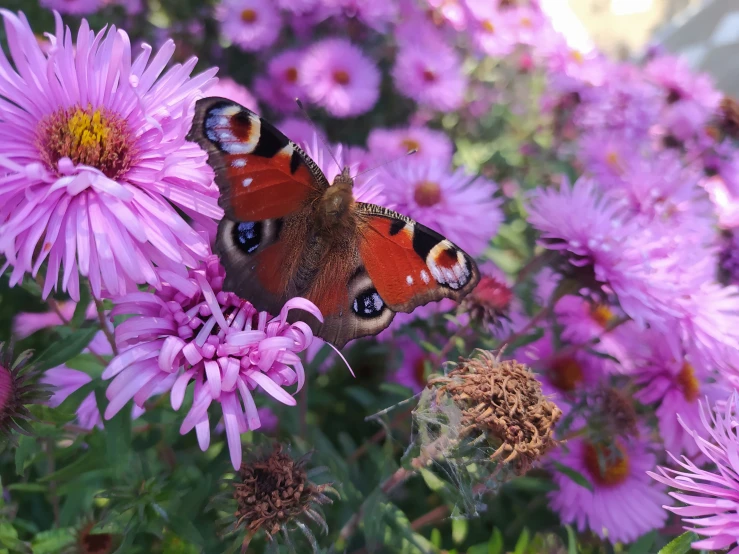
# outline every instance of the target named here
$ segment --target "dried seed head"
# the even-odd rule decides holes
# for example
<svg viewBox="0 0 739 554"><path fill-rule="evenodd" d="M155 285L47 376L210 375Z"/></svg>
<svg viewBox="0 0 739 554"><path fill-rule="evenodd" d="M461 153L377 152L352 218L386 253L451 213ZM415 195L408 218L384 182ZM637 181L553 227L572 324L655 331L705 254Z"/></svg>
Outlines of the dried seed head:
<svg viewBox="0 0 739 554"><path fill-rule="evenodd" d="M14 361L11 349L0 343L0 436L10 440L12 431L28 435L31 431L28 421L33 418L27 406L36 403L41 403L50 396L49 388L31 381L34 374L30 369L29 361L32 353L28 351L21 353Z"/></svg>
<svg viewBox="0 0 739 554"><path fill-rule="evenodd" d="M91 521L83 526L79 531L77 537L78 554L109 554L113 551L114 543L114 535L107 533L91 533L95 523Z"/></svg>
<svg viewBox="0 0 739 554"><path fill-rule="evenodd" d="M489 351L480 351L479 356L469 359L461 359L456 368L445 376L429 380L429 386L436 389L437 403L443 395L448 395L461 412L461 436L484 437L496 448L490 459L500 461L504 464L514 463L516 473L523 474L554 445L554 426L562 414L555 404L542 395L541 385L529 368L514 361L500 361Z"/></svg>
<svg viewBox="0 0 739 554"><path fill-rule="evenodd" d="M326 531L326 525L322 515L317 509L319 505L332 503L325 493L336 493L330 484L318 485L310 481L306 468L307 457L296 460L278 444L274 444L270 453L255 455L253 459L244 462L235 478L231 481L231 493L236 502L234 529L246 529L248 540L263 529L270 540L279 532L285 533L293 526L301 527L302 532L306 532L307 528L301 519L316 522Z"/></svg>

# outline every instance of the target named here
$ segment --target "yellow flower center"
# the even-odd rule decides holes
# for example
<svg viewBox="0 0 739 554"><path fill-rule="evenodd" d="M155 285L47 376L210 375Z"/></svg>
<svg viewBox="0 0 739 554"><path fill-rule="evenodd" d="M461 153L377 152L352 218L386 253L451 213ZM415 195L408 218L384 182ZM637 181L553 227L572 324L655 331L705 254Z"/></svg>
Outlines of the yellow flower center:
<svg viewBox="0 0 739 554"><path fill-rule="evenodd" d="M614 318L614 314L609 307L603 304L597 304L591 308L590 314L593 320L597 322L601 327L606 328L609 324Z"/></svg>
<svg viewBox="0 0 739 554"><path fill-rule="evenodd" d="M575 62L579 64L582 64L584 60L584 57L582 53L576 50L572 50L570 53L571 59Z"/></svg>
<svg viewBox="0 0 739 554"><path fill-rule="evenodd" d="M350 76L348 72L344 70L336 70L333 74L333 78L336 83L340 85L345 85L349 84L350 80Z"/></svg>
<svg viewBox="0 0 739 554"><path fill-rule="evenodd" d="M428 207L438 204L441 199L441 190L438 183L429 181L421 181L416 186L414 193L414 199L419 206Z"/></svg>
<svg viewBox="0 0 739 554"><path fill-rule="evenodd" d="M594 483L603 486L614 486L623 483L629 475L630 465L628 456L625 450L621 445L617 444L615 450L611 447L586 443L584 451L584 464Z"/></svg>
<svg viewBox="0 0 739 554"><path fill-rule="evenodd" d="M609 167L618 173L620 173L623 171L621 163L619 154L614 151L609 151L606 155L606 162Z"/></svg>
<svg viewBox="0 0 739 554"><path fill-rule="evenodd" d="M406 148L408 152L415 150L417 151L420 150L420 143L417 141L410 138L406 138L401 141L401 145Z"/></svg>
<svg viewBox="0 0 739 554"><path fill-rule="evenodd" d="M693 366L685 361L677 377L677 381L682 391L684 398L689 402L693 402L697 400L700 392L700 385L698 379L696 378Z"/></svg>
<svg viewBox="0 0 739 554"><path fill-rule="evenodd" d="M583 371L581 365L574 358L568 357L554 359L549 369L549 381L558 389L565 392L573 391L583 380Z"/></svg>
<svg viewBox="0 0 739 554"><path fill-rule="evenodd" d="M36 145L46 165L53 171L58 170L58 161L63 158L69 158L75 165L82 164L97 168L109 178L114 179L126 172L134 161L135 154L127 122L117 114L104 108L93 109L89 104L85 109L78 106L60 110L46 117L39 122L36 133Z"/></svg>
<svg viewBox="0 0 739 554"><path fill-rule="evenodd" d="M245 23L249 24L254 23L257 19L257 12L252 9L244 9L241 13L241 20Z"/></svg>
<svg viewBox="0 0 739 554"><path fill-rule="evenodd" d="M298 79L298 72L296 68L294 67L289 67L285 72L285 79L290 83L296 83Z"/></svg>
<svg viewBox="0 0 739 554"><path fill-rule="evenodd" d="M495 31L495 27L491 21L486 19L482 23L482 27L486 32L490 33L494 33Z"/></svg>
<svg viewBox="0 0 739 554"><path fill-rule="evenodd" d="M525 16L520 19L520 22L521 26L526 27L532 27L532 21L530 17Z"/></svg>

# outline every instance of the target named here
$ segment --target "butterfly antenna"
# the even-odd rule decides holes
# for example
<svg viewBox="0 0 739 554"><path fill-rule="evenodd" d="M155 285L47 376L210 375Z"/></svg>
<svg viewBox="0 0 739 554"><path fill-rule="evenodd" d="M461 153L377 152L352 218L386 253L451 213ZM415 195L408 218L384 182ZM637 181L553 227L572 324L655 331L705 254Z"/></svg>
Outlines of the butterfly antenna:
<svg viewBox="0 0 739 554"><path fill-rule="evenodd" d="M369 172L374 171L378 169L396 162L404 158L413 154L417 153L418 149L412 149L406 153L395 158L384 162L380 164L369 169L367 169L356 175L352 177L354 179Z"/></svg>
<svg viewBox="0 0 739 554"><path fill-rule="evenodd" d="M341 172L344 169L325 140L322 135L319 131L316 125L307 112L303 105L302 101L298 97L295 100L302 114L306 120L312 127L316 135L326 150L327 150Z"/></svg>

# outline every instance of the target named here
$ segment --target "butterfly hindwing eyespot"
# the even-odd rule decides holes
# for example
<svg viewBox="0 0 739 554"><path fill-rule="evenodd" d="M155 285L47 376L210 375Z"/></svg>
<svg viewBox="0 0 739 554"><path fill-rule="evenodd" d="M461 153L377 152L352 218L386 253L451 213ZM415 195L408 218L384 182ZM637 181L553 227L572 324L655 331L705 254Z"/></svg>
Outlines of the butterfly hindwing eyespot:
<svg viewBox="0 0 739 554"><path fill-rule="evenodd" d="M368 288L359 293L353 300L352 305L352 311L359 317L365 319L378 317L382 315L385 305L377 291L373 288Z"/></svg>

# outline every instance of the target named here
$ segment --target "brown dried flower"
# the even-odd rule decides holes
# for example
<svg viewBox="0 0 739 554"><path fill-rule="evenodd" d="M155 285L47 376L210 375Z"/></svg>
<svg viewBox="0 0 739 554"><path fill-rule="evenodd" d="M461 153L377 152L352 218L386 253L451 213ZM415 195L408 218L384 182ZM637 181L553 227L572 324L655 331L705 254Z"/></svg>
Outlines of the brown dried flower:
<svg viewBox="0 0 739 554"><path fill-rule="evenodd" d="M719 125L721 130L725 135L734 139L739 139L739 102L731 97L727 96L722 99L719 108Z"/></svg>
<svg viewBox="0 0 739 554"><path fill-rule="evenodd" d="M318 485L310 481L305 466L308 460L307 455L296 460L278 444L274 444L269 454L255 456L252 460L244 462L232 483L232 494L237 503L234 529L246 528L245 546L258 531L263 530L270 540L279 532L286 533L288 527L294 524L306 532L308 528L300 521L302 517L320 524L323 530L328 531L324 519L317 506L333 502L325 493L336 493L330 484Z"/></svg>
<svg viewBox="0 0 739 554"><path fill-rule="evenodd" d="M461 437L467 436L475 438L485 437L496 448L490 460L500 460L504 464L515 462L515 472L522 475L557 442L553 439L554 426L562 414L555 404L542 395L541 386L532 372L525 366L515 361L499 361L490 351L480 351L479 356L460 360L456 368L444 376L429 380L429 387L436 387L437 404L447 394L461 411Z"/></svg>

